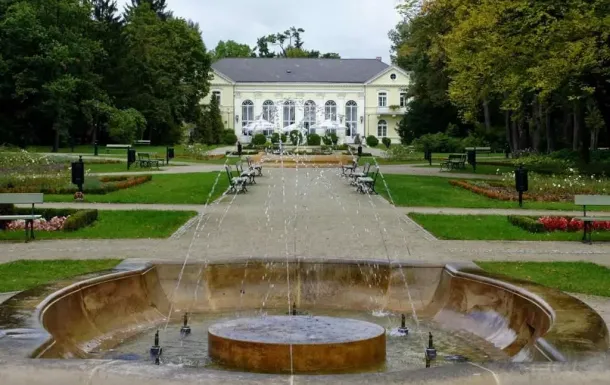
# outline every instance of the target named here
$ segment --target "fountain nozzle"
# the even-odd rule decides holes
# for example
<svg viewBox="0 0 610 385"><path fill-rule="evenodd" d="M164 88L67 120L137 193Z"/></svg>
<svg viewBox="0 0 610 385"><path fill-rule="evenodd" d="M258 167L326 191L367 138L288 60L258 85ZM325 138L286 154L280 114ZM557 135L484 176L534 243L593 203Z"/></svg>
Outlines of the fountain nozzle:
<svg viewBox="0 0 610 385"><path fill-rule="evenodd" d="M426 368L429 368L431 365L431 361L435 360L437 356L437 352L433 344L433 337L431 331L429 334L429 338L428 349L427 347L425 352L426 360Z"/></svg>
<svg viewBox="0 0 610 385"><path fill-rule="evenodd" d="M185 313L183 319L183 325L180 331L182 337L185 337L191 334L191 329L188 325L188 313Z"/></svg>
<svg viewBox="0 0 610 385"><path fill-rule="evenodd" d="M407 327L406 326L406 317L403 313L401 316L401 325L399 329L398 327L398 331L400 334L407 335L408 335L409 331Z"/></svg>
<svg viewBox="0 0 610 385"><path fill-rule="evenodd" d="M154 358L154 361L156 365L160 365L160 358L162 354L162 347L159 346L159 331L157 330L155 334L154 341L154 345L151 347L150 352L151 357Z"/></svg>

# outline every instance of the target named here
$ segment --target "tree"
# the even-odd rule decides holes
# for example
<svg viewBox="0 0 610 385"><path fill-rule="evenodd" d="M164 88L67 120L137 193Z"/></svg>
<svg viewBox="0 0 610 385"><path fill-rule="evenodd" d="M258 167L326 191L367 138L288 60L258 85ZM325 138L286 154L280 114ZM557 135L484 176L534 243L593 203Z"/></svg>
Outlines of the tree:
<svg viewBox="0 0 610 385"><path fill-rule="evenodd" d="M214 94L206 114L206 122L210 132L210 144L220 144L222 141L222 137L224 129L224 125L222 119L218 98Z"/></svg>
<svg viewBox="0 0 610 385"><path fill-rule="evenodd" d="M336 53L330 53L322 54L318 51L312 50L311 51L304 49L304 41L301 35L306 31L302 28L297 28L293 26L284 32L280 32L261 37L257 39L257 44L256 49L258 52L258 57L265 58L271 58L275 57L284 58L327 58L338 59L341 57ZM270 50L269 45L274 46L280 50L277 52Z"/></svg>
<svg viewBox="0 0 610 385"><path fill-rule="evenodd" d="M219 42L214 50L209 53L212 55L214 62L224 58L245 58L252 57L253 51L248 45L244 44L240 44L232 40L229 40L225 42L221 40Z"/></svg>
<svg viewBox="0 0 610 385"><path fill-rule="evenodd" d="M167 10L166 0L131 0L131 5L126 5L125 10L126 15L132 12L136 8L144 4L146 4L157 14L160 19L165 20L172 17L172 12Z"/></svg>

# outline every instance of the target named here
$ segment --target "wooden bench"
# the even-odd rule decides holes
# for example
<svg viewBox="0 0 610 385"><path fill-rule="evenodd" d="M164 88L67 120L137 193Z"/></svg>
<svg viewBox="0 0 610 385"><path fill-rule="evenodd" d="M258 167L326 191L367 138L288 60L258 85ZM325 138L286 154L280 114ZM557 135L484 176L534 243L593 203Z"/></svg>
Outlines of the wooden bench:
<svg viewBox="0 0 610 385"><path fill-rule="evenodd" d="M440 162L440 171L449 171L455 169L465 169L465 165L467 158L467 154L450 154L448 158Z"/></svg>
<svg viewBox="0 0 610 385"><path fill-rule="evenodd" d="M587 233L589 243L592 243L591 236L593 228L592 223L598 221L610 221L610 213L606 216L595 216L587 215L587 206L610 206L610 195L575 195L574 199L574 203L583 207L583 216L574 218L584 222L583 231L583 242L587 242Z"/></svg>
<svg viewBox="0 0 610 385"><path fill-rule="evenodd" d="M26 242L30 239L34 239L34 220L42 218L42 215L34 214L35 204L43 204L43 193L0 193L0 204L31 204L32 210L30 214L20 215L0 215L0 221L7 221L24 220L26 221L25 232ZM30 226L30 233L28 236L28 223Z"/></svg>
<svg viewBox="0 0 610 385"><path fill-rule="evenodd" d="M471 151L474 150L477 154L480 153L482 153L491 154L492 150L491 151L491 147L469 147L464 149L467 151Z"/></svg>
<svg viewBox="0 0 610 385"><path fill-rule="evenodd" d="M132 146L128 144L110 144L106 145L107 154L109 151L111 149L130 149Z"/></svg>
<svg viewBox="0 0 610 385"><path fill-rule="evenodd" d="M144 168L153 168L153 164L158 170L160 166L161 159L151 158L151 154L149 153L138 153L138 163L139 167Z"/></svg>
<svg viewBox="0 0 610 385"><path fill-rule="evenodd" d="M149 140L136 140L134 143L134 145L150 145L151 143L151 141Z"/></svg>

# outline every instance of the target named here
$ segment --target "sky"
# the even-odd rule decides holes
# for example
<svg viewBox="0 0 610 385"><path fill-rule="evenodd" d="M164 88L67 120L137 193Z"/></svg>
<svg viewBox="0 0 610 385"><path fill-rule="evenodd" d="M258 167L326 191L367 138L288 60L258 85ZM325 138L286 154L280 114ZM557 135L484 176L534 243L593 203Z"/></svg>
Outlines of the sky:
<svg viewBox="0 0 610 385"><path fill-rule="evenodd" d="M395 26L399 19L395 7L401 0L309 0L303 1L265 0L167 0L168 7L178 16L198 22L207 48L211 51L220 40L233 40L255 47L257 37L284 31L292 26L305 29L303 36L305 43L304 48L317 50L321 52L337 52L344 58L374 58L380 56L386 63L390 63L390 42L387 33ZM131 0L119 0L119 4L125 4Z"/></svg>

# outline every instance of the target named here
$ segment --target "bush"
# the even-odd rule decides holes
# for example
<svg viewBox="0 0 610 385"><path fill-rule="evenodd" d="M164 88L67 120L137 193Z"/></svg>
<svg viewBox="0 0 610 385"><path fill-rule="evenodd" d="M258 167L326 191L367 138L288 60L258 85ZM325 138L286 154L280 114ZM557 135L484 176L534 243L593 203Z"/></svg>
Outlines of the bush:
<svg viewBox="0 0 610 385"><path fill-rule="evenodd" d="M433 152L442 153L446 153L463 152L464 147L460 139L449 136L444 133L437 133L435 134L426 134L414 140L413 143L417 151L423 152L427 149Z"/></svg>
<svg viewBox="0 0 610 385"><path fill-rule="evenodd" d="M80 210L75 213L69 216L64 223L63 231L74 231L87 226L91 224L97 220L98 216L98 210Z"/></svg>
<svg viewBox="0 0 610 385"><path fill-rule="evenodd" d="M339 139L337 135L336 134L331 132L329 135L329 137L331 141L332 145L337 145Z"/></svg>
<svg viewBox="0 0 610 385"><path fill-rule="evenodd" d="M291 142L293 146L295 146L303 142L303 136L301 132L297 130L292 130L290 133L290 142Z"/></svg>
<svg viewBox="0 0 610 385"><path fill-rule="evenodd" d="M286 134L281 134L280 138L281 138L282 143L285 143L283 144L287 143L287 141L288 139Z"/></svg>
<svg viewBox="0 0 610 385"><path fill-rule="evenodd" d="M270 140L272 144L275 144L279 143L280 139L280 137L279 133L273 133L271 136Z"/></svg>
<svg viewBox="0 0 610 385"><path fill-rule="evenodd" d="M317 134L313 133L313 134L308 135L307 140L308 145L315 146L319 146L321 143L321 137Z"/></svg>
<svg viewBox="0 0 610 385"><path fill-rule="evenodd" d="M227 145L234 145L237 143L238 139L236 134L231 130L225 130L224 132L223 139L223 143Z"/></svg>
<svg viewBox="0 0 610 385"><path fill-rule="evenodd" d="M387 149L389 149L391 145L391 139L387 138L388 137L383 137L382 139L382 143L384 144Z"/></svg>
<svg viewBox="0 0 610 385"><path fill-rule="evenodd" d="M510 223L527 231L533 233L542 233L547 231L544 225L535 218L526 216L511 215L507 217Z"/></svg>
<svg viewBox="0 0 610 385"><path fill-rule="evenodd" d="M417 153L412 146L395 145L390 147L387 151L387 155L388 159L398 161L406 161L423 160L423 157L421 153Z"/></svg>
<svg viewBox="0 0 610 385"><path fill-rule="evenodd" d="M324 136L323 138L322 136L322 140L324 144L324 145L329 146L331 146L333 144L332 139L328 136Z"/></svg>
<svg viewBox="0 0 610 385"><path fill-rule="evenodd" d="M257 134L253 137L252 142L252 144L256 146L261 146L266 144L267 143L267 139L265 135L261 134Z"/></svg>
<svg viewBox="0 0 610 385"><path fill-rule="evenodd" d="M370 135L366 138L366 144L370 147L376 147L379 143L379 141L376 136Z"/></svg>

